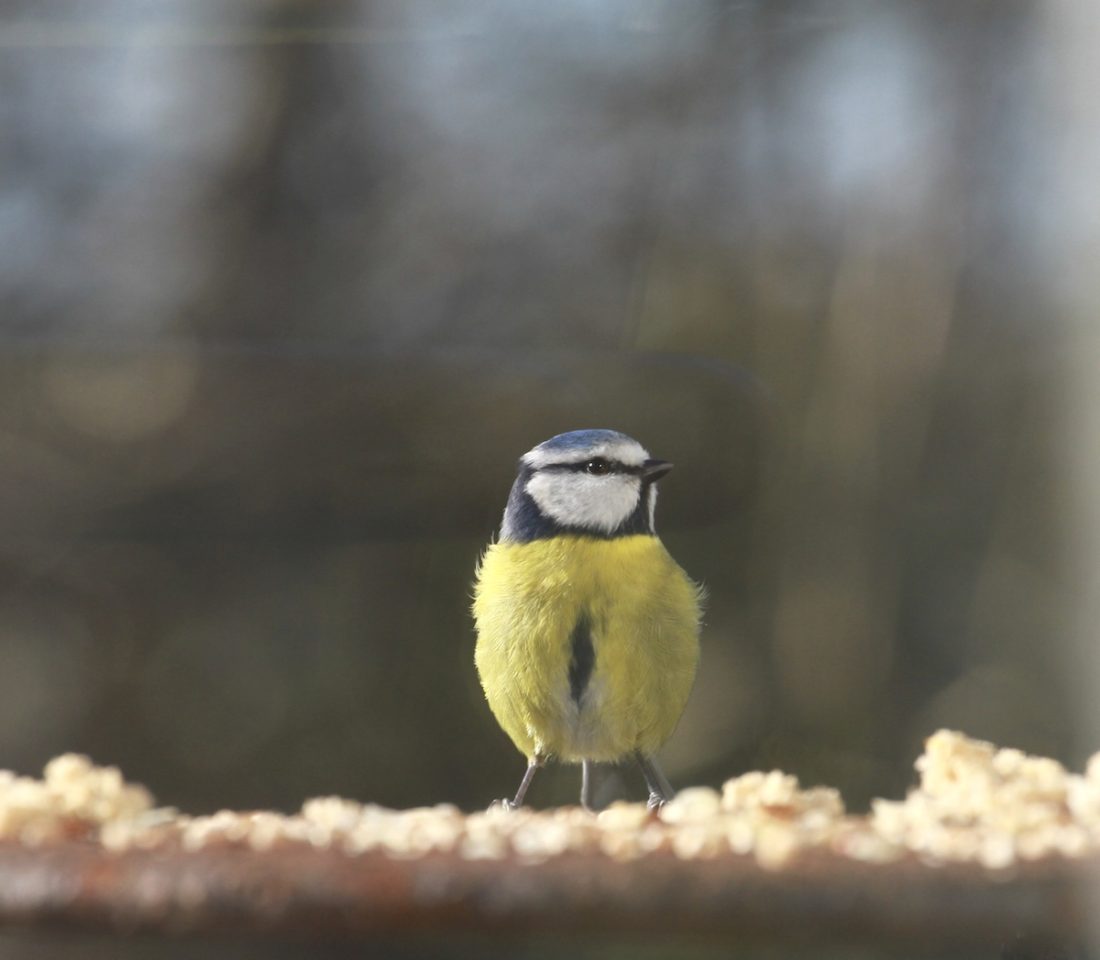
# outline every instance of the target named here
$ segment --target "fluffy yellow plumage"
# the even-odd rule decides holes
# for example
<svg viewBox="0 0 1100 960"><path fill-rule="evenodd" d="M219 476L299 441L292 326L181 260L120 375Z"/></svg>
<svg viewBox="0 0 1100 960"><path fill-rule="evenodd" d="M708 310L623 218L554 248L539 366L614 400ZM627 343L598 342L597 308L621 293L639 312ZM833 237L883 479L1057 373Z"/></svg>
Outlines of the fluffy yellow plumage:
<svg viewBox="0 0 1100 960"><path fill-rule="evenodd" d="M553 757L569 762L617 760L640 751L653 754L672 734L692 688L699 652L700 593L654 535L640 534L604 540L570 534L526 543L496 543L488 548L479 569L474 608L478 637L475 660L490 709L520 751L530 759ZM587 622L594 653L592 672L580 702L572 698L569 676L574 632L578 622Z"/></svg>
<svg viewBox="0 0 1100 960"><path fill-rule="evenodd" d="M521 458L497 542L488 548L478 568L474 608L478 637L475 660L486 698L500 725L528 760L528 769L510 806L521 805L536 769L549 758L582 764L581 803L587 806L590 763L634 758L646 778L653 807L669 800L673 792L653 756L677 725L693 684L698 659L701 592L673 560L655 534L656 483L673 468L670 462L653 459L637 441L614 430L584 430L558 435L533 448Z"/></svg>

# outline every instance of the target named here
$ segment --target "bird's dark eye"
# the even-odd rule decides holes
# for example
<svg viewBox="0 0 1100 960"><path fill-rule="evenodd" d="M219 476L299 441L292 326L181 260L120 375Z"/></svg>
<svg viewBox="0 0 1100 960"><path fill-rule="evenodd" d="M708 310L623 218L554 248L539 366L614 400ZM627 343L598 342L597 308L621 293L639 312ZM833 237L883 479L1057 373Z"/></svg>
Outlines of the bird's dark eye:
<svg viewBox="0 0 1100 960"><path fill-rule="evenodd" d="M610 472L611 466L609 462L602 458L596 458L589 461L585 464L585 469L587 473L594 475L604 475Z"/></svg>

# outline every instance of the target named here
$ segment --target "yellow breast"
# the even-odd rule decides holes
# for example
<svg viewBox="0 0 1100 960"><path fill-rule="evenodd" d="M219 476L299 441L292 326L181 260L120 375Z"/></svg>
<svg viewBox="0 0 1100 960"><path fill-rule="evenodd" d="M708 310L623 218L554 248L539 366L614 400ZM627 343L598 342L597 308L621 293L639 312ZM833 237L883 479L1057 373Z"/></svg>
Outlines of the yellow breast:
<svg viewBox="0 0 1100 960"><path fill-rule="evenodd" d="M478 570L474 608L478 637L475 659L487 701L499 722L525 756L555 756L563 760L616 760L637 750L652 753L671 735L690 693L697 663L701 593L654 536L638 535L605 540L578 536L564 536L524 543L503 542L489 546ZM579 628L589 637L594 658L580 695L570 683L570 665Z"/></svg>

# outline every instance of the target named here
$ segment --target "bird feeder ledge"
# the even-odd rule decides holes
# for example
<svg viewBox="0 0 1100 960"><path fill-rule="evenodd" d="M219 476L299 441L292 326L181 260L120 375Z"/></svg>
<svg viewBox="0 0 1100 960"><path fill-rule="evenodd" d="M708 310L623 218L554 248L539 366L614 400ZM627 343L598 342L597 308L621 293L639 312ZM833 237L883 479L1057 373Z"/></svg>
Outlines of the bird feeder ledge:
<svg viewBox="0 0 1100 960"><path fill-rule="evenodd" d="M1100 886L1100 762L1092 761L1086 774L1071 774L1055 762L943 732L932 737L918 765L922 782L904 801L876 801L869 815L851 816L831 788L802 789L788 774L752 773L727 782L721 791L691 787L656 814L639 804L616 804L598 814L578 808L464 813L448 805L397 812L334 797L309 800L298 814L228 812L196 818L153 807L149 794L112 771L71 755L51 762L42 781L0 774L0 924L35 929L63 928L163 935L232 933L263 937L379 939L416 935L496 934L628 938L654 934L735 942L875 943L959 952L994 947L1013 957L1070 957L1072 946L1090 940L1094 898ZM1032 955L1018 945L1041 944Z"/></svg>

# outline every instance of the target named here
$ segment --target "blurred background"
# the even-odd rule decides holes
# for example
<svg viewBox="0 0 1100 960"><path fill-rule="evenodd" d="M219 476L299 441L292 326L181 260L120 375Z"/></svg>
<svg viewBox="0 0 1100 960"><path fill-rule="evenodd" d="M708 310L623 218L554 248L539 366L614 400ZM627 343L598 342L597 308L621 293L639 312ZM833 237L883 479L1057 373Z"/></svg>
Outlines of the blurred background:
<svg viewBox="0 0 1100 960"><path fill-rule="evenodd" d="M83 750L191 813L227 806L296 809L306 796L334 793L395 806L451 802L473 810L514 789L524 763L489 715L473 672L469 602L474 563L499 521L518 455L550 434L578 427L616 427L678 465L663 489L657 524L674 555L711 592L699 685L663 760L674 783L718 783L747 769L776 767L841 788L851 807L905 791L923 738L942 725L1080 765L1100 745L1094 629L1100 549L1100 338L1094 316L1100 258L1100 71L1091 48L1100 19L1091 2L849 0L475 0L97 0L5 0L0 30L0 765L33 774L60 751ZM536 806L575 799L577 772L548 770L531 791ZM599 799L645 796L633 770L602 775Z"/></svg>

